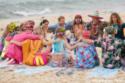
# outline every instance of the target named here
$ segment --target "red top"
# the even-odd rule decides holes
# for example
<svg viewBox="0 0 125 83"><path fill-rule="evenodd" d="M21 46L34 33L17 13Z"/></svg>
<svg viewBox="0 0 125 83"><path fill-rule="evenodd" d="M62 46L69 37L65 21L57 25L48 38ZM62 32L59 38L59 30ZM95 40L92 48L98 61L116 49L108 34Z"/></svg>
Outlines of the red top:
<svg viewBox="0 0 125 83"><path fill-rule="evenodd" d="M83 38L90 39L90 31L86 30L83 30Z"/></svg>

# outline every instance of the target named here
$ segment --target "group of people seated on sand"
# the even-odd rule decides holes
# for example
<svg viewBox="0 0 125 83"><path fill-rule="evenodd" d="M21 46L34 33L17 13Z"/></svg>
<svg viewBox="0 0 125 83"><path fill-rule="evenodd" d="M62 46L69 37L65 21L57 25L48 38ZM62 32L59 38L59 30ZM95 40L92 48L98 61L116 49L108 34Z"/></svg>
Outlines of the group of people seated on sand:
<svg viewBox="0 0 125 83"><path fill-rule="evenodd" d="M37 28L34 28L35 23L33 20L29 20L20 24L20 26L17 26L16 23L12 22L8 24L2 35L0 39L0 50L1 64L6 62L6 64L23 64L33 66L41 66L48 65L54 67L65 67L88 68L93 68L100 65L105 68L111 68L109 69L117 68L121 68L125 69L125 44L124 40L125 36L125 25L122 21L119 15L119 14L115 12L111 14L109 22L103 21L102 22L103 17L100 17L98 13L94 15L88 15L93 19L89 22L85 22L80 14L75 16L73 21L65 23L65 17L61 15L58 19L58 23L54 25L49 26L49 22L47 19L43 19ZM101 54L98 52L97 47L102 49Z"/></svg>

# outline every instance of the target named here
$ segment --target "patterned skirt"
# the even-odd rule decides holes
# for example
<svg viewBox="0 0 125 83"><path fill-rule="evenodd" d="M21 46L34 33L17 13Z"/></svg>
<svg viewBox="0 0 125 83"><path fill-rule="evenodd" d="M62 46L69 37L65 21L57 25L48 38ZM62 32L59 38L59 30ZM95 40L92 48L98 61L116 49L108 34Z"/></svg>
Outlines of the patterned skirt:
<svg viewBox="0 0 125 83"><path fill-rule="evenodd" d="M92 68L98 65L99 65L99 61L95 47L96 46L90 45L89 46L85 46L79 47L76 49L76 57L75 66L78 68Z"/></svg>

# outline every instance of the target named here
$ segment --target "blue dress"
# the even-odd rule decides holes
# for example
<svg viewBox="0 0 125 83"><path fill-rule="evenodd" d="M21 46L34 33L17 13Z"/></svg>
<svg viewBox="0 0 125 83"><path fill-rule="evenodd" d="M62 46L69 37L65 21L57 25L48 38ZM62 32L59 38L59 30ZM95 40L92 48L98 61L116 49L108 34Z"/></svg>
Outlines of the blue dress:
<svg viewBox="0 0 125 83"><path fill-rule="evenodd" d="M64 45L64 41L63 40L59 42L55 42L52 46L52 52L55 53L63 53L65 50Z"/></svg>
<svg viewBox="0 0 125 83"><path fill-rule="evenodd" d="M83 46L76 48L76 57L75 66L78 68L92 68L98 65L99 64L99 60L98 59L96 50L94 45L90 45L88 46Z"/></svg>
<svg viewBox="0 0 125 83"><path fill-rule="evenodd" d="M53 56L58 56L58 53L59 54L63 54L64 56L62 57L64 57L62 61L62 66L66 66L68 63L68 55L65 49L64 44L64 40L63 40L59 42L55 42L52 46L52 52L54 55ZM50 64L50 66L54 67L58 67L59 65L59 63L55 61L51 61ZM56 54L57 54L57 55L56 55Z"/></svg>

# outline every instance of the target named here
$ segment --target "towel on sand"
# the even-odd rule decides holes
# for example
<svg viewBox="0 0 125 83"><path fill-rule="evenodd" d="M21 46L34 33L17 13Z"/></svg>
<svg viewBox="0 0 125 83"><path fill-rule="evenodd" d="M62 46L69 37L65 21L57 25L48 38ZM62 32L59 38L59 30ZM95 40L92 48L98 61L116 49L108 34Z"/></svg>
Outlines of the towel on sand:
<svg viewBox="0 0 125 83"><path fill-rule="evenodd" d="M55 70L59 70L61 68L55 68L48 66L43 66L39 67L31 67L21 68L15 69L15 71L14 72L27 75L30 75L38 73L43 73L47 71Z"/></svg>
<svg viewBox="0 0 125 83"><path fill-rule="evenodd" d="M90 78L95 77L101 77L108 78L116 75L120 69L108 69L101 67L98 67L94 68L91 72L90 71L88 75Z"/></svg>

